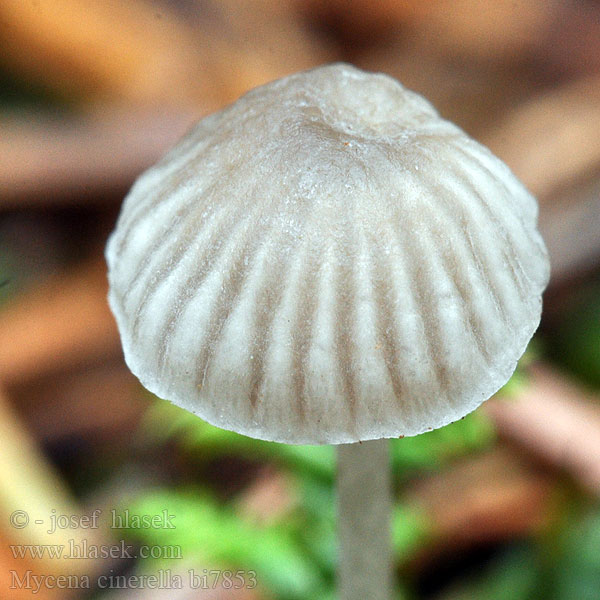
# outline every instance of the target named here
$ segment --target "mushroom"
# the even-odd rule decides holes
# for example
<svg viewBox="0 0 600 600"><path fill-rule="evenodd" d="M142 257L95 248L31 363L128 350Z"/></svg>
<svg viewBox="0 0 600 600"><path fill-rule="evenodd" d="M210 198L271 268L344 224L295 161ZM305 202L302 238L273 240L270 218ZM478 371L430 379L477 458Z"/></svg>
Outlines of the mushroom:
<svg viewBox="0 0 600 600"><path fill-rule="evenodd" d="M331 64L284 78L253 90L221 111L204 118L156 165L139 178L128 195L106 250L110 285L109 301L119 326L126 362L145 387L219 427L257 438L291 444L339 444L340 584L343 598L389 598L391 593L390 490L387 438L416 435L460 419L490 397L508 380L539 323L542 293L550 276L546 248L536 228L537 202L499 159L439 115L427 101L386 75L366 73L346 64Z"/></svg>

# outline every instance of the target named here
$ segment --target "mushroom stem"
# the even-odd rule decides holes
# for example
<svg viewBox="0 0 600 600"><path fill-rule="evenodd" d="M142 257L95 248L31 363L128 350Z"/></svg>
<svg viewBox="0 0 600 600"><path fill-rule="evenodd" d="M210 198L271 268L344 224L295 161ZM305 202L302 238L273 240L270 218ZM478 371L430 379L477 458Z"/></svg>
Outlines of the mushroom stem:
<svg viewBox="0 0 600 600"><path fill-rule="evenodd" d="M392 596L392 559L390 525L392 509L389 443L386 439L337 446L338 457L339 559L339 599L344 600L389 600Z"/></svg>

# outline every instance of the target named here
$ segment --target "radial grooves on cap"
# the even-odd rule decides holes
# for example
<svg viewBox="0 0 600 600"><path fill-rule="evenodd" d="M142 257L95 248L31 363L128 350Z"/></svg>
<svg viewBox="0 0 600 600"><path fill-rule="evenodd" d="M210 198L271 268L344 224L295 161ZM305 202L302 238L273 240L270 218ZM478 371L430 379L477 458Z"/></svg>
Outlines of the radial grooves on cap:
<svg viewBox="0 0 600 600"><path fill-rule="evenodd" d="M463 227L463 222L470 217L464 213L464 208L458 201L455 206L462 209L458 216L449 207L447 203L436 197L435 209L430 212L430 218L436 222L440 231L445 227L450 226L458 233L453 249L456 253L465 254L467 260L472 260L476 272L483 282L485 291L483 298L486 305L492 307L505 324L509 325L507 315L494 284L491 280L489 270L481 261L471 239L464 239L468 234L468 228ZM475 310L476 298L481 300L482 288L481 284L469 277L466 265L462 263L457 255L442 251L440 255L449 273L454 274L451 278L459 295L463 300L462 306L471 331L479 352L487 364L491 364L492 356L486 340L485 328L485 318ZM445 217L440 220L440 213Z"/></svg>
<svg viewBox="0 0 600 600"><path fill-rule="evenodd" d="M421 311L414 306L415 294L412 293L410 274L406 266L406 260L402 260L401 265L395 264L396 268L400 267L409 285L410 297L403 293L406 289L400 290L397 279L390 277L384 279L389 280L390 292L395 297L392 301L392 305L396 304L401 311L418 312L420 316ZM387 242L393 245L400 255L402 255L403 249L399 241L398 230L392 226L392 218L386 215L381 222L383 232L387 237ZM428 409L423 407L423 398L419 395L408 397L408 391L407 396L397 398L407 403L409 407L412 405L411 413L418 413ZM412 346L406 338L406 333L399 329L395 322L394 315L390 313L388 316L393 331L397 333L399 339L404 340L406 346ZM395 366L396 373L399 381L402 381L403 374L400 370L403 364L402 358L399 352L395 352L398 361ZM381 240L374 238L374 252L375 254ZM386 309L390 305L382 305L380 309L383 315ZM428 353L429 349L425 346L425 355L430 356ZM387 259L390 264L392 259ZM381 267L383 273L383 261ZM402 408L406 411L406 405ZM419 338L418 342L423 341Z"/></svg>
<svg viewBox="0 0 600 600"><path fill-rule="evenodd" d="M510 248L506 248L502 250L503 257L506 263L510 266L509 270L513 277L521 302L525 303L527 299L527 292L522 279L527 278L526 273L514 251Z"/></svg>
<svg viewBox="0 0 600 600"><path fill-rule="evenodd" d="M277 257L286 256L285 261L274 260L263 270L264 274L261 283L261 289L256 295L253 313L253 327L254 335L250 351L253 358L249 399L252 409L256 408L258 397L262 389L266 372L265 358L270 340L274 322L278 315L280 306L283 300L285 290L289 282L291 271L290 265L293 255L299 251L297 247L291 248L285 253L281 247L272 249L272 254ZM303 224L303 230L307 227L308 213L310 206L310 202L299 202L302 209L296 216L297 220ZM301 416L304 412L301 400L295 406L297 415ZM280 232L278 240L290 243L289 239ZM302 236L302 231L298 236Z"/></svg>
<svg viewBox="0 0 600 600"><path fill-rule="evenodd" d="M483 210L487 219L496 226L497 230L496 235L500 234L498 242L494 244L494 248L499 248L502 259L506 262L511 262L509 258L507 247L514 252L516 245L514 241L514 237L507 228L501 224L481 194L469 179L467 175L458 168L454 174L471 192L472 196L477 202L471 202L469 205L471 209L471 215L474 219L473 208L476 207ZM514 266L514 260L511 265L515 268L507 269L517 291L520 301L523 302L525 298L524 291L518 273L524 271L517 258L518 266Z"/></svg>
<svg viewBox="0 0 600 600"><path fill-rule="evenodd" d="M374 312L376 327L376 337L381 349L382 358L389 376L396 401L401 405L403 411L407 409L404 404L406 400L399 371L401 360L394 334L398 328L393 317L392 307L397 305L397 299L392 297L394 291L389 275L391 270L383 265L384 259L381 254L375 250L381 242L365 231L364 235L369 245L369 271L372 296L374 300Z"/></svg>
<svg viewBox="0 0 600 600"><path fill-rule="evenodd" d="M342 393L347 405L349 413L348 423L350 428L355 428L358 400L352 374L355 363L351 346L352 342L351 330L352 326L350 317L357 318L354 301L350 306L347 301L356 298L354 294L355 284L353 272L354 262L349 266L348 256L344 257L344 249L338 244L335 251L335 256L340 258L337 261L338 267L335 271L335 301L334 312L335 344L334 351L337 358L339 375L341 379ZM349 220L344 229L344 236L347 242L349 234ZM354 214L354 209L349 209L350 216Z"/></svg>
<svg viewBox="0 0 600 600"><path fill-rule="evenodd" d="M130 293L137 283L142 281L143 276L154 273L150 281L146 281L145 291L139 303L139 310L143 309L165 277L174 272L183 259L187 257L193 244L200 240L203 245L197 250L200 257L204 252L203 260L197 260L198 265L203 262L208 266L212 264L223 244L220 242L232 221L237 222L240 226L246 222L245 217L251 217L240 208L233 212L230 206L222 204L214 210L204 227L198 227L199 214L207 210L207 203L205 199L198 201L197 191L191 191L191 200L177 212L184 212L183 218L177 220L177 224L181 224L184 231L180 233L173 222L169 224L169 235L156 236L155 247L152 254L148 254L146 259L141 262L129 288ZM219 187L227 177L227 172L206 190L207 195Z"/></svg>
<svg viewBox="0 0 600 600"><path fill-rule="evenodd" d="M506 243L502 245L504 258L511 267L510 271L517 287L521 301L525 301L527 297L527 291L524 284L523 279L532 282L523 264L522 258L527 251L523 243L523 238L527 240L529 248L537 245L521 218L516 217L513 211L507 211L502 202L496 202L495 212L490 205L490 201L483 196L471 180L470 185L473 192L479 199L481 204L486 210L490 219L494 219L496 213L499 213L512 222L505 225L504 230ZM504 181L498 177L494 177L484 164L479 161L477 157L473 154L472 159L479 168L486 174L490 184L502 188L505 194L499 193L498 197L506 203L509 197L510 191Z"/></svg>
<svg viewBox="0 0 600 600"><path fill-rule="evenodd" d="M536 322L545 272L545 247L535 228L536 202L503 164L456 127L442 120L424 100L382 77L365 74L344 64L298 75L254 91L220 113L207 118L131 189L107 251L111 284L110 300L120 326L127 361L152 391L192 410L215 424L268 439L314 443L355 441L376 435L415 434L463 416L505 379Z"/></svg>
<svg viewBox="0 0 600 600"><path fill-rule="evenodd" d="M488 253L488 240L483 240L478 232L468 227L465 232L467 246L470 256L476 267L486 286L486 292L489 296L500 318L507 327L512 327L512 322L504 299L498 288L499 287L495 279L495 274L490 268L488 260L482 260L481 256L486 257ZM472 218L470 215L465 218Z"/></svg>
<svg viewBox="0 0 600 600"><path fill-rule="evenodd" d="M193 239L199 239L202 235L202 228L198 227L198 214L208 210L209 200L214 192L222 190L226 185L234 169L240 166L236 163L223 170L210 185L203 189L189 185L185 193L181 193L184 198L178 197L179 189L174 190L168 194L164 194L166 200L172 200L177 202L177 209L165 229L167 233L161 236L157 236L149 250L136 267L135 274L131 287L135 286L138 280L146 274L149 268L153 266L152 257L157 255L159 261L164 251L165 247L169 244L166 254L174 253L178 247L187 247ZM140 225L145 218L153 218L162 202L158 202L153 205L140 216L135 225ZM221 202L214 207L213 214L219 210L225 211L222 217L226 218L230 213L230 207L225 203ZM184 229L183 239L179 229ZM187 235L185 233L187 224Z"/></svg>
<svg viewBox="0 0 600 600"><path fill-rule="evenodd" d="M533 227L527 227L523 219L523 206L525 190L518 189L518 194L510 190L504 178L494 174L483 160L484 152L475 153L471 147L468 151L455 144L458 152L464 157L462 162L455 164L455 171L464 170L466 165L470 165L470 171L476 178L478 173L484 174L488 184L501 189L497 194L484 197L477 188L472 179L466 176L470 186L486 208L491 219L502 219L504 230L510 240L510 246L520 253L528 252L526 247L533 246L539 248L539 242L533 235L534 231ZM518 207L515 212L514 206Z"/></svg>
<svg viewBox="0 0 600 600"><path fill-rule="evenodd" d="M463 222L479 222L478 216L474 213L477 209L474 203L481 199L469 197L470 188L464 189L460 193L456 193L456 185L451 182L447 174L439 183L442 193L430 195L431 200L435 202L435 209L431 217L438 222L438 213L444 214L444 221L440 225L449 224L461 233L456 238L459 244L464 245L485 285L485 289L490 298L492 304L505 324L510 325L509 317L504 302L501 297L489 269L488 261L482 261L480 255L488 255L489 239L484 240L480 237L479 228L474 228L477 240L476 247L469 227L464 227ZM470 293L468 297L474 297ZM470 287L475 286L472 282ZM477 293L481 294L481 290Z"/></svg>
<svg viewBox="0 0 600 600"><path fill-rule="evenodd" d="M499 247L502 248L503 258L512 264L514 268L510 270L516 286L519 290L520 294L520 299L523 300L523 291L520 279L518 277L518 273L525 274L522 263L517 255L517 251L523 251L518 241L518 236L514 236L514 231L507 227L501 229L502 234ZM479 205L486 211L488 219L495 224L499 222L494 218L494 213L485 199L472 182L465 180L465 184L469 187L474 197L479 198ZM512 256L508 257L511 252Z"/></svg>
<svg viewBox="0 0 600 600"><path fill-rule="evenodd" d="M260 236L249 236L243 245L243 250L238 252L236 257L229 267L230 275L222 285L211 309L208 330L199 346L199 355L195 365L196 379L196 385L199 389L204 386L204 381L210 377L210 364L215 352L217 342L228 318L233 312L242 298L241 289L255 265L255 261L260 249L260 243L256 241L263 238Z"/></svg>
<svg viewBox="0 0 600 600"><path fill-rule="evenodd" d="M513 236L512 243L518 243L518 237L524 234L526 241L531 242L529 229L520 217L525 190L519 190L520 194L516 194L508 188L505 179L501 174L492 172L483 160L484 154L477 152L478 146L473 142L466 148L455 142L451 148L461 157L452 165L452 173L462 172L465 180L471 188L479 197L490 215L497 223L501 223L504 231ZM487 189L491 186L497 190L497 194L487 194L483 196L478 189L474 179L483 180ZM519 230L515 239L515 229Z"/></svg>
<svg viewBox="0 0 600 600"><path fill-rule="evenodd" d="M176 198L181 189L189 185L189 180L191 167L189 162L185 162L183 165L176 169L172 175L167 176L167 179L161 182L144 202L140 202L135 208L125 223L119 225L122 229L121 237L117 252L121 253L125 251L132 231L142 223L146 219L151 218L153 213L164 205ZM169 189L169 193L164 192Z"/></svg>
<svg viewBox="0 0 600 600"><path fill-rule="evenodd" d="M280 255L278 244L283 236L279 231L277 239L269 244L263 239L256 249L252 267L246 273L243 279L247 282L252 279L252 275L258 270L263 271L256 279L258 288L255 293L251 295L254 306L252 310L250 348L240 350L249 354L251 362L250 386L247 398L252 410L256 409L259 396L264 378L264 359L266 342L270 334L276 309L280 301L286 274L285 265L275 261L265 267L264 263L265 259L264 254L270 249L273 254ZM238 307L244 301L241 287L236 296ZM233 313L234 306L224 320L221 330L225 327L227 320ZM273 301L268 301L269 293L277 295ZM210 377L210 364L208 364L206 377ZM247 285L245 291L249 293Z"/></svg>
<svg viewBox="0 0 600 600"><path fill-rule="evenodd" d="M122 252L126 247L127 241L131 232L148 216L149 212L156 209L169 202L180 189L189 183L189 163L187 160L179 162L176 168L167 169L156 166L151 170L151 174L159 173L162 177L161 185L157 185L144 197L143 201L138 202L127 218L120 226L122 226L122 238L119 252ZM140 193L134 186L129 195L135 194L139 197ZM166 188L173 191L168 194L163 193ZM164 171L172 171L169 173Z"/></svg>
<svg viewBox="0 0 600 600"><path fill-rule="evenodd" d="M191 230L197 232L198 228L193 226L197 221L191 219L199 212L206 209L207 203L205 199L227 179L230 172L226 171L219 175L213 183L203 189L188 185L186 190L184 185L182 190L177 189L165 195L168 199L176 204L176 209L164 229L169 235L158 236L151 247L146 251L144 256L135 269L136 274L132 284L136 283L139 278L144 275L150 261L148 259L160 250L159 256L168 243L170 248L177 248L181 241L177 237L181 228ZM161 204L155 204L138 217L133 227L141 225L145 219L150 219L154 218ZM129 233L124 236L130 238Z"/></svg>
<svg viewBox="0 0 600 600"><path fill-rule="evenodd" d="M259 202L255 202L252 210L244 220L247 225L237 237L229 231L230 238L228 248L234 250L238 248L236 257L231 264L227 265L228 273L234 273L234 278L230 277L222 287L212 307L208 331L199 345L199 356L196 362L196 386L202 388L208 375L211 360L214 353L216 343L227 320L241 299L240 291L249 274L255 266L255 260L270 233L277 225L276 219L270 219L267 226L259 228L257 223L256 214L264 211L265 207ZM188 282L186 289L192 289L192 294L186 299L186 303L190 301L193 295L201 285L206 276L207 272L203 272L199 278L192 277ZM262 183L258 178L249 196L252 198ZM207 262L207 270L216 266ZM253 224L255 228L253 232L248 231ZM236 232L242 228L237 224Z"/></svg>
<svg viewBox="0 0 600 600"><path fill-rule="evenodd" d="M405 258L405 262L409 283L409 287L414 297L414 302L419 308L419 315L423 322L423 328L425 340L425 353L428 357L433 369L435 380L440 387L440 401L445 401L449 385L448 372L447 367L443 362L441 355L441 343L440 324L435 304L435 296L428 277L423 278L419 276L420 265L423 259L423 254L418 234L412 233L410 225L396 210L393 218L398 230L397 236L399 246ZM423 315L428 315L428 320L423 319Z"/></svg>
<svg viewBox="0 0 600 600"><path fill-rule="evenodd" d="M416 301L423 314L428 315L429 323L425 325L425 338L429 349L428 354L432 359L436 380L440 387L440 397L447 402L450 390L451 374L445 356L449 349L446 347L442 331L443 325L443 315L440 314L437 302L436 281L427 275L419 274L422 269L423 262L428 260L428 254L422 243L422 235L428 235L424 231L419 234L403 227L403 232L409 240L405 247L411 246L410 263L418 266L410 268L414 285L414 292L416 296Z"/></svg>
<svg viewBox="0 0 600 600"><path fill-rule="evenodd" d="M462 313L463 322L471 335L479 353L482 357L485 363L489 366L491 359L490 351L486 343L485 326L480 317L475 313L474 302L473 284L467 276L465 266L459 263L455 254L442 249L437 252L437 257L458 295L462 301L457 303ZM445 224L455 222L453 216L449 216L448 221L442 221L439 217L439 211L446 203L437 201L434 206L435 210L424 207L423 211L431 221L437 224L437 231L442 232Z"/></svg>
<svg viewBox="0 0 600 600"><path fill-rule="evenodd" d="M256 224L256 214L261 212L260 204L256 204L253 210L240 219L236 225L234 231L230 232L228 243L219 245L213 256L204 256L202 268L196 268L176 293L178 301L169 309L159 345L160 369L164 368L164 361L166 354L166 348L177 322L178 315L182 313L198 291L222 255L231 248L240 248L235 259L229 267L229 276L224 283L218 297L214 299L213 316L210 321L211 327L200 350L200 359L197 364L202 364L201 372L204 373L206 361L204 355L212 350L216 337L221 330L222 325L221 320L229 314L243 281L239 274L245 275L249 269L249 264L255 255L261 239L260 235L248 235L249 229ZM228 296L232 297L231 306L227 306L223 299ZM210 246L207 253L212 254ZM236 295L234 299L232 294Z"/></svg>
<svg viewBox="0 0 600 600"><path fill-rule="evenodd" d="M471 244L472 251L476 262L479 266L489 285L488 290L493 296L503 319L508 325L512 325L511 311L507 303L506 292L506 287L498 283L497 278L498 274L493 268L490 272L489 266L490 260L480 261L479 255L490 258L495 254L495 263L499 265L506 259L503 255L505 246L510 243L510 236L505 226L500 222L482 196L470 181L468 172L463 171L461 167L456 166L451 172L446 172L442 177L440 183L447 191L443 194L453 198L452 209L448 208L449 214L455 210L461 211L461 217L478 226L467 228L471 242L476 239L476 247ZM519 285L516 279L517 275L511 271L510 276L516 289L519 290ZM461 193L456 193L457 183L462 187ZM485 231L486 239L481 238L481 230Z"/></svg>
<svg viewBox="0 0 600 600"><path fill-rule="evenodd" d="M467 247L470 253L470 256L477 268L478 272L487 286L487 292L498 314L507 327L511 327L509 317L502 300L497 290L493 281L487 264L481 260L477 246L478 244L473 238L472 231L468 230L465 232Z"/></svg>
<svg viewBox="0 0 600 600"><path fill-rule="evenodd" d="M487 199L480 194L472 180L473 175L480 169L472 166L475 161L472 155L461 149L463 159L452 164L451 168L439 171L436 176L449 192L447 197L452 199L452 203L460 203L463 209L463 214L467 214L481 226L489 231L491 223L496 226L493 232L501 246L511 238L511 223L506 222L506 217L510 218L502 206L505 196L504 192L497 195L503 200L496 203L495 212L490 206ZM423 156L429 163L429 168L434 170L438 163L438 158L429 147L422 150ZM490 176L486 170L486 186L495 185L496 178ZM476 217L472 208L477 208L481 212L485 213L485 218ZM502 216L502 220L497 216L498 211ZM466 164L470 164L470 169L466 169Z"/></svg>
<svg viewBox="0 0 600 600"><path fill-rule="evenodd" d="M142 201L138 201L135 207L131 212L127 221L119 224L123 229L123 240L127 239L132 229L136 226L138 217L146 215L150 211L159 207L164 203L169 201L182 185L189 183L195 165L201 161L209 148L208 140L199 146L195 145L184 149L178 148L177 159L173 159L173 154L168 155L176 162L169 167L163 161L153 167L149 173L154 174L158 171L162 176L161 184L155 187L154 192L145 197ZM135 185L129 194L138 194ZM164 190L171 190L171 193L166 194Z"/></svg>
<svg viewBox="0 0 600 600"><path fill-rule="evenodd" d="M192 201L178 211L177 217L172 220L168 226L169 235L157 236L150 249L137 266L135 274L123 299L123 304L139 284L145 283L144 292L138 303L138 309L142 311L157 289L167 276L175 270L186 256L189 248L198 240L206 240L204 244L209 254L217 249L217 241L223 234L222 222L229 222L232 218L231 211L228 207L220 206L211 216L210 223L203 228L197 228L197 213L206 210L205 202L198 202L197 191L190 190ZM209 194L223 178L219 178L205 193ZM137 332L138 322L134 322L134 331ZM196 203L191 212L188 211L189 206ZM146 276L150 276L149 282ZM184 230L181 234L180 229Z"/></svg>
<svg viewBox="0 0 600 600"><path fill-rule="evenodd" d="M147 218L152 218L153 214L164 205L174 200L178 202L177 214L184 214L194 202L208 191L215 189L217 185L225 181L234 169L239 169L242 163L240 156L219 168L220 174L216 175L214 182L205 190L190 186L190 182L194 179L198 166L206 162L210 152L216 152L216 148L206 143L201 144L200 148L189 148L187 153L177 157L176 166L170 168L160 165L153 167L152 172L158 171L163 175L160 185L155 186L154 192L141 200L135 206L126 222L119 223L119 227L123 232L118 250L119 254L125 249L132 230L138 226ZM185 187L190 187L189 200L182 203L178 196ZM130 192L129 196L135 193L135 188Z"/></svg>
<svg viewBox="0 0 600 600"><path fill-rule="evenodd" d="M306 267L303 278L298 278L296 298L301 299L290 328L290 333L292 340L292 359L293 363L292 372L293 386L295 391L297 414L303 420L306 416L307 400L305 374L309 351L312 341L312 335L315 316L318 306L317 296L315 292L322 263L312 260L307 250L306 255Z"/></svg>
<svg viewBox="0 0 600 600"><path fill-rule="evenodd" d="M428 346L428 353L432 358L432 362L436 380L440 387L440 399L448 405L448 399L451 378L448 366L444 356L444 350L446 350L441 332L442 325L439 314L436 310L437 307L433 301L435 297L433 290L433 286L426 284L422 287L417 283L415 290L417 300L423 308L423 312L435 315L432 321L425 329L425 335ZM413 241L417 239L413 235Z"/></svg>
<svg viewBox="0 0 600 600"><path fill-rule="evenodd" d="M512 220L517 221L520 227L526 235L529 241L531 241L530 233L533 233L537 219L533 218L530 209L534 208L534 215L537 215L537 205L526 189L512 174L509 168L496 157L490 153L488 149L482 146L473 140L467 140L467 144L454 143L453 148L466 159L469 164L475 167L474 173L481 173L486 175L491 182L504 190L503 196L506 202L501 205L496 204L496 208Z"/></svg>
<svg viewBox="0 0 600 600"><path fill-rule="evenodd" d="M232 240L242 230L249 228L255 215L260 209L256 205L254 210L246 213L238 208L237 212L232 214L231 208L223 208L222 217L212 223L208 232L201 228L196 234L196 239L202 239L206 241L197 252L199 258L195 262L197 266L183 284L179 286L175 294L176 301L167 313L161 344L163 347L173 329L175 316L182 310L198 289L229 245L216 242L223 238L226 229L222 224L231 222L237 214L237 221L232 231L228 232ZM143 295L137 304L135 317L133 322L132 335L137 338L138 331L145 308L152 299L159 287L165 283L165 277L172 273L181 262L192 250L176 241L166 254L161 252L150 265L158 270L161 276L148 283ZM193 235L195 229L194 222L186 219L189 231ZM170 257L163 264L162 268L155 264L166 256Z"/></svg>
<svg viewBox="0 0 600 600"><path fill-rule="evenodd" d="M261 289L257 292L253 311L252 328L253 333L249 351L251 358L251 370L250 387L248 399L252 409L255 410L264 381L265 371L265 358L267 341L270 336L277 309L282 299L284 284L288 272L284 265L278 264L271 265L266 269L261 282ZM267 303L269 293L276 297Z"/></svg>

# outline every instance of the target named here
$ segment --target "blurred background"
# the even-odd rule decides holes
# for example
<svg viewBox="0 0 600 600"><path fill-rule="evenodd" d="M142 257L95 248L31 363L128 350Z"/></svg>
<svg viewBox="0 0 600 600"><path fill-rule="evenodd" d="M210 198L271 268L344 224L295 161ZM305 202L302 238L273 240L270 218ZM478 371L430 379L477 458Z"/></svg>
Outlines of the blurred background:
<svg viewBox="0 0 600 600"><path fill-rule="evenodd" d="M600 597L600 2L589 0L107 0L0 0L0 597L8 599L201 599L294 600L335 598L334 453L332 447L297 447L259 442L212 427L144 391L124 365L117 331L108 307L103 249L127 189L194 121L234 100L253 86L326 62L343 60L369 70L386 72L431 100L439 111L498 154L540 200L540 226L554 266L541 326L512 380L498 395L462 421L419 437L393 441L394 497L393 535L399 599L586 600Z"/></svg>

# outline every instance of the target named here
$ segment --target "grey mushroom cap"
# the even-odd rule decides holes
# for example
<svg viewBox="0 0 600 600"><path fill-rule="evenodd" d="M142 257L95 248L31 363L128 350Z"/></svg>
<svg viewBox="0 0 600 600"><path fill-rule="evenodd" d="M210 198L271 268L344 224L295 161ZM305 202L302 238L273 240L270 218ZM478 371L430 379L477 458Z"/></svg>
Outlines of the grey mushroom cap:
<svg viewBox="0 0 600 600"><path fill-rule="evenodd" d="M110 284L109 301L119 326L126 362L145 387L217 426L257 438L290 443L325 444L414 435L454 422L479 406L508 380L539 323L549 266L546 249L537 229L537 202L501 161L457 127L441 118L428 102L386 75L366 73L346 64L335 64L296 74L255 89L230 106L201 120L177 146L138 179L127 197L106 251Z"/></svg>

